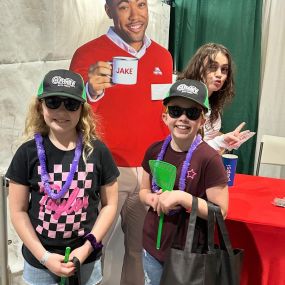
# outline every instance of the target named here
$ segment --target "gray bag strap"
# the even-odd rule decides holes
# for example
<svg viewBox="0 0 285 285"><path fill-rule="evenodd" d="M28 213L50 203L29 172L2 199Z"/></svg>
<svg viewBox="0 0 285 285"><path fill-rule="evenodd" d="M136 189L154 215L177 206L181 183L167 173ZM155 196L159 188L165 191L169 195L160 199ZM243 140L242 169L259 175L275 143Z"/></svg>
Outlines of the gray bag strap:
<svg viewBox="0 0 285 285"><path fill-rule="evenodd" d="M221 248L225 249L230 256L234 255L233 254L233 249L230 240L229 236L225 223L224 219L222 215L220 207L214 205L216 219L217 221L219 233L219 237L221 244Z"/></svg>

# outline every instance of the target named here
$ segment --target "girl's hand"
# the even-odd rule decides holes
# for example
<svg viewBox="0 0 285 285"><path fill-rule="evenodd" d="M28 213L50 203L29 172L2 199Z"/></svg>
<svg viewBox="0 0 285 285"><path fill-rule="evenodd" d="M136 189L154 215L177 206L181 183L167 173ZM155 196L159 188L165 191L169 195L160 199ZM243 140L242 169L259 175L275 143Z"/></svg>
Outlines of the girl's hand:
<svg viewBox="0 0 285 285"><path fill-rule="evenodd" d="M240 124L234 131L227 133L223 135L224 141L230 146L234 145L239 142L242 138L250 132L249 130L241 131L243 127L244 127L246 123L244 122Z"/></svg>
<svg viewBox="0 0 285 285"><path fill-rule="evenodd" d="M169 211L173 210L176 210L180 208L183 200L184 198L184 194L186 194L182 191L177 191L173 190L175 191L166 191L160 194L159 197L157 209L157 213L159 216L161 212L165 213L166 215Z"/></svg>
<svg viewBox="0 0 285 285"><path fill-rule="evenodd" d="M81 265L82 264L83 264L86 259L91 253L93 250L92 246L89 241L86 241L83 245L73 250L70 254L69 259L71 260L74 258L72 257L77 257L79 260Z"/></svg>
<svg viewBox="0 0 285 285"><path fill-rule="evenodd" d="M157 211L157 207L159 199L159 196L162 192L162 190L159 191L155 193L151 193L147 194L147 204L152 207L154 211Z"/></svg>
<svg viewBox="0 0 285 285"><path fill-rule="evenodd" d="M74 264L70 261L66 263L64 263L64 257L65 256L54 253L51 253L47 260L45 265L48 269L50 271L56 275L62 277L68 277L74 275L75 268Z"/></svg>

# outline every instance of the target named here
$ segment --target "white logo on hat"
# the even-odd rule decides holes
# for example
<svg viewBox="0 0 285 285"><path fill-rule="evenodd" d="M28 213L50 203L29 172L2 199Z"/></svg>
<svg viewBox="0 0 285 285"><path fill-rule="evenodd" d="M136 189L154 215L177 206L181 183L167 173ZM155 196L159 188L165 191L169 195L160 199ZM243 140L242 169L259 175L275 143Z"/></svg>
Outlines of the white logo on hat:
<svg viewBox="0 0 285 285"><path fill-rule="evenodd" d="M198 94L199 90L196 86L188 86L185 84L180 84L177 88L177 90L182 92L183 93L195 94L196 95Z"/></svg>
<svg viewBox="0 0 285 285"><path fill-rule="evenodd" d="M63 86L69 88L75 88L75 86L76 82L73 79L69 78L63 78L60 76L54 76L51 81L53 85Z"/></svg>

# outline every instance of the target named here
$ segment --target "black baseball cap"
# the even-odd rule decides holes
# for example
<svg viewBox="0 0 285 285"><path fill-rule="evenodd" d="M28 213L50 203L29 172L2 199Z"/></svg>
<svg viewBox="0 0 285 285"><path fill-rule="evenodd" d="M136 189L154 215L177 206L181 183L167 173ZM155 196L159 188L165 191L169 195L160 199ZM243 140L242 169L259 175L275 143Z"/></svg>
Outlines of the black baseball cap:
<svg viewBox="0 0 285 285"><path fill-rule="evenodd" d="M202 106L202 107L208 111L209 110L208 91L207 86L202 82L196 80L186 79L176 81L171 87L166 97L164 98L163 103L165 105L174 98L181 97L183 97L191 100L197 103Z"/></svg>
<svg viewBox="0 0 285 285"><path fill-rule="evenodd" d="M69 70L60 69L58 70L53 70L47 73L39 87L37 96L40 99L53 96L62 96L71 98L82 102L86 102L86 97L85 86L84 81L80 74L78 74Z"/></svg>

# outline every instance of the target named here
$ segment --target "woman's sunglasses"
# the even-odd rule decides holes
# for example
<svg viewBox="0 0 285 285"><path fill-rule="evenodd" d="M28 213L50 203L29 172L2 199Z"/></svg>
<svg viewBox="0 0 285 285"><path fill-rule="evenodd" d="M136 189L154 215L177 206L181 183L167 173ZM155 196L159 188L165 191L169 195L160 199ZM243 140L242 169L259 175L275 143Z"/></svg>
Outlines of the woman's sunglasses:
<svg viewBox="0 0 285 285"><path fill-rule="evenodd" d="M177 106L168 106L166 111L172 119L173 118L179 118L182 114L186 114L186 115L189 120L196 120L200 117L203 110L199 108L193 107L188 108L184 108Z"/></svg>
<svg viewBox="0 0 285 285"><path fill-rule="evenodd" d="M55 97L49 97L42 99L45 101L45 105L50 109L58 109L61 105L63 101L66 110L71 111L77 111L82 103L82 102L71 98L54 96Z"/></svg>

